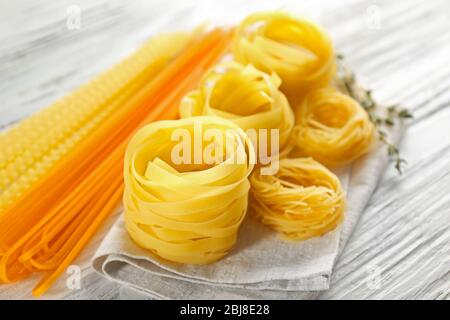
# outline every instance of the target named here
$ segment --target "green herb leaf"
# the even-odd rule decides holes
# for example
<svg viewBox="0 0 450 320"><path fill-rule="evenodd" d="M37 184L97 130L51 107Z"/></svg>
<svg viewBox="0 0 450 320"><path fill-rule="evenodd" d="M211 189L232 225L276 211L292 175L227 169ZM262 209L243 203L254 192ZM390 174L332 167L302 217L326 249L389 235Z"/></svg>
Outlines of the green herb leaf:
<svg viewBox="0 0 450 320"><path fill-rule="evenodd" d="M402 109L398 114L399 117L402 118L413 118L412 112L411 114L410 111L406 109Z"/></svg>
<svg viewBox="0 0 450 320"><path fill-rule="evenodd" d="M399 105L392 105L387 108L387 114L385 117L380 115L377 102L373 99L371 90L367 90L361 87L356 82L355 74L343 64L344 56L341 54L337 54L337 59L340 60L338 72L338 85L350 96L361 104L368 114L370 120L375 126L377 130L379 140L386 145L388 154L395 161L395 167L400 175L403 171L403 167L408 163L400 157L400 153L397 147L389 141L387 133L381 129L384 126L391 127L395 125L396 123L395 119L405 119L414 117L408 109L402 109L399 111Z"/></svg>

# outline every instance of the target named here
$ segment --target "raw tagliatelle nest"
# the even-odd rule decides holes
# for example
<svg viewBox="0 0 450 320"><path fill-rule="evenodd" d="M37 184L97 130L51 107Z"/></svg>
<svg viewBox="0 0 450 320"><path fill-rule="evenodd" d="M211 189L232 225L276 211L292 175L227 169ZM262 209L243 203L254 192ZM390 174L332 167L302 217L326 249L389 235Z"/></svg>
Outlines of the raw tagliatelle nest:
<svg viewBox="0 0 450 320"><path fill-rule="evenodd" d="M290 101L298 101L309 91L316 88L326 86L332 79L336 70L335 55L332 42L328 35L318 26L304 19L300 19L283 12L262 12L253 14L243 20L237 29L235 38L232 45L233 54L236 61L246 64L248 63L265 72L270 73L275 72L282 80L281 91L286 94Z"/></svg>
<svg viewBox="0 0 450 320"><path fill-rule="evenodd" d="M274 175L261 175L259 170L255 170L249 179L252 184L250 206L262 222L280 233L283 238L291 240L303 240L322 235L336 228L343 219L345 204L345 195L340 182L336 175L316 161L310 158L286 158L279 161L279 171Z"/></svg>
<svg viewBox="0 0 450 320"><path fill-rule="evenodd" d="M285 96L279 89L282 80L274 73L268 74L263 72L250 65L245 65L235 62L227 62L218 65L211 69L204 77L198 90L193 91L183 99L180 108L180 114L181 118L203 115L213 115L233 121L245 131L254 130L258 137L262 137L260 129L266 129L267 135L263 142L253 138L256 147L259 143L264 148L272 145L269 129L277 129L279 133L279 144L273 152L277 152L287 144L294 125L294 114Z"/></svg>
<svg viewBox="0 0 450 320"><path fill-rule="evenodd" d="M254 153L251 142L242 130L230 121L216 117L195 117L182 120L155 122L139 130L129 143L125 157L124 170L125 191L124 200L126 228L131 238L141 247L150 250L161 258L174 262L194 264L204 264L213 262L225 256L236 242L238 230L246 214L249 185L248 176L253 169ZM199 125L203 131L214 130L219 134L213 143L220 149L226 146L233 146L232 150L227 150L227 158L221 161L208 163L204 161L191 161L187 164L174 162L172 150L179 144L171 138L175 131L193 136ZM203 141L202 154L211 143ZM195 158L198 154L194 152L190 155ZM197 147L189 144L189 150ZM216 155L223 151L219 150Z"/></svg>

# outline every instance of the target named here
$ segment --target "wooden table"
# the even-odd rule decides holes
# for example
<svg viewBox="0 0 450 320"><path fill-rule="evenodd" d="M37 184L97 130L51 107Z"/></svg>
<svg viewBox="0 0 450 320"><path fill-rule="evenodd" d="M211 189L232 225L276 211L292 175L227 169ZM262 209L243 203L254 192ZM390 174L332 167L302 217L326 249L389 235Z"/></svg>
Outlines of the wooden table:
<svg viewBox="0 0 450 320"><path fill-rule="evenodd" d="M402 154L409 164L405 173L399 176L392 166L387 169L344 252L337 263L330 290L323 292L319 297L324 299L450 299L450 2L445 0L425 1L349 0L332 3L325 1L161 1L91 0L59 1L43 1L21 0L1 3L0 9L0 127L5 128L55 100L122 58L155 32L190 27L206 19L216 23L236 22L250 11L279 8L302 13L323 24L331 34L338 49L367 86L373 88L375 97L384 103L399 103L413 111L414 115L400 146ZM65 276L45 298L117 299L121 297L121 287L93 273L88 263L89 257L101 239L101 233L78 261L83 270L84 280L80 290L69 290L64 287ZM32 279L27 282L0 287L0 298L28 298ZM105 225L105 231L112 220Z"/></svg>

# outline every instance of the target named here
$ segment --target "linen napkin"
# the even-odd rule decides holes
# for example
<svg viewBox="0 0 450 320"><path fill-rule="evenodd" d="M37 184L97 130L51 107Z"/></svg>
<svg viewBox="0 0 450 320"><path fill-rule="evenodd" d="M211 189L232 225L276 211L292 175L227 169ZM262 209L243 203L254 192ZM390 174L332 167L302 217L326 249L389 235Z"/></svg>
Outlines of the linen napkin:
<svg viewBox="0 0 450 320"><path fill-rule="evenodd" d="M340 227L321 237L301 242L285 241L279 238L278 234L256 220L250 209L240 230L238 243L228 256L213 264L204 266L183 265L161 261L158 257L136 245L128 235L121 215L102 242L92 261L95 270L111 280L118 282L152 298L163 299L302 299L314 297L314 292L328 289L334 265L372 194L388 162L388 157L384 146L378 144L372 151L349 167L336 172L340 179L347 194L347 205L345 218ZM399 126L390 132L391 140L398 141L403 128Z"/></svg>

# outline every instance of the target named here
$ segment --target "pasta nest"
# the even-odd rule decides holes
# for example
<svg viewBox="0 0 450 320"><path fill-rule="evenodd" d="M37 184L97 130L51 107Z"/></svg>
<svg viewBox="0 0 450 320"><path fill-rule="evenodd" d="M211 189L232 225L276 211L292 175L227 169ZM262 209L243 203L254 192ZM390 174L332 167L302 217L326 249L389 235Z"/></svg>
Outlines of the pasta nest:
<svg viewBox="0 0 450 320"><path fill-rule="evenodd" d="M302 103L298 105L295 111L296 117L296 125L293 131L292 138L292 142L298 149L293 152L297 155L308 156L312 157L326 166L334 167L348 164L367 152L373 143L375 132L375 128L366 111L361 107L359 103L350 97L341 93L335 88L330 87L316 90L309 93Z"/></svg>
<svg viewBox="0 0 450 320"><path fill-rule="evenodd" d="M322 235L332 230L342 222L344 216L345 196L340 183L338 177L318 162L310 158L286 158L280 160L278 173L274 175L261 175L256 169L249 179L252 185L250 206L263 223L278 231L284 239L295 240L303 240Z"/></svg>
<svg viewBox="0 0 450 320"><path fill-rule="evenodd" d="M246 214L248 198L249 185L248 177L254 166L254 152L251 141L239 127L230 121L216 117L195 117L187 119L155 122L140 129L131 140L126 151L124 166L124 177L125 185L124 200L126 228L131 238L141 247L149 250L159 257L173 262L193 264L204 264L213 262L225 256L236 242L238 230ZM185 140L183 145L188 147L190 161L181 162L174 159L174 153L180 145L180 136ZM200 154L211 154L215 162L199 158ZM223 152L223 161L218 155ZM194 135L194 145L190 142Z"/></svg>
<svg viewBox="0 0 450 320"><path fill-rule="evenodd" d="M333 45L330 38L321 28L306 20L297 18L281 12L263 12L251 15L241 22L237 30L232 45L232 52L237 61L244 64L249 63L261 70L269 73L274 72L279 75L282 80L281 91L285 93L291 102L299 102L306 93L315 88L326 86L331 82L336 70L336 63Z"/></svg>
<svg viewBox="0 0 450 320"><path fill-rule="evenodd" d="M236 62L227 62L218 65L210 70L203 79L199 89L190 93L182 100L180 108L180 117L184 118L201 115L215 115L233 121L248 133L253 142L256 149L266 148L268 157L277 154L288 143L294 124L294 114L284 94L278 89L281 83L280 78L275 74L270 75L258 70L251 65L242 65ZM278 146L272 144L272 137L270 129L278 129ZM255 135L250 135L249 130L254 130ZM259 129L267 129L267 135Z"/></svg>

